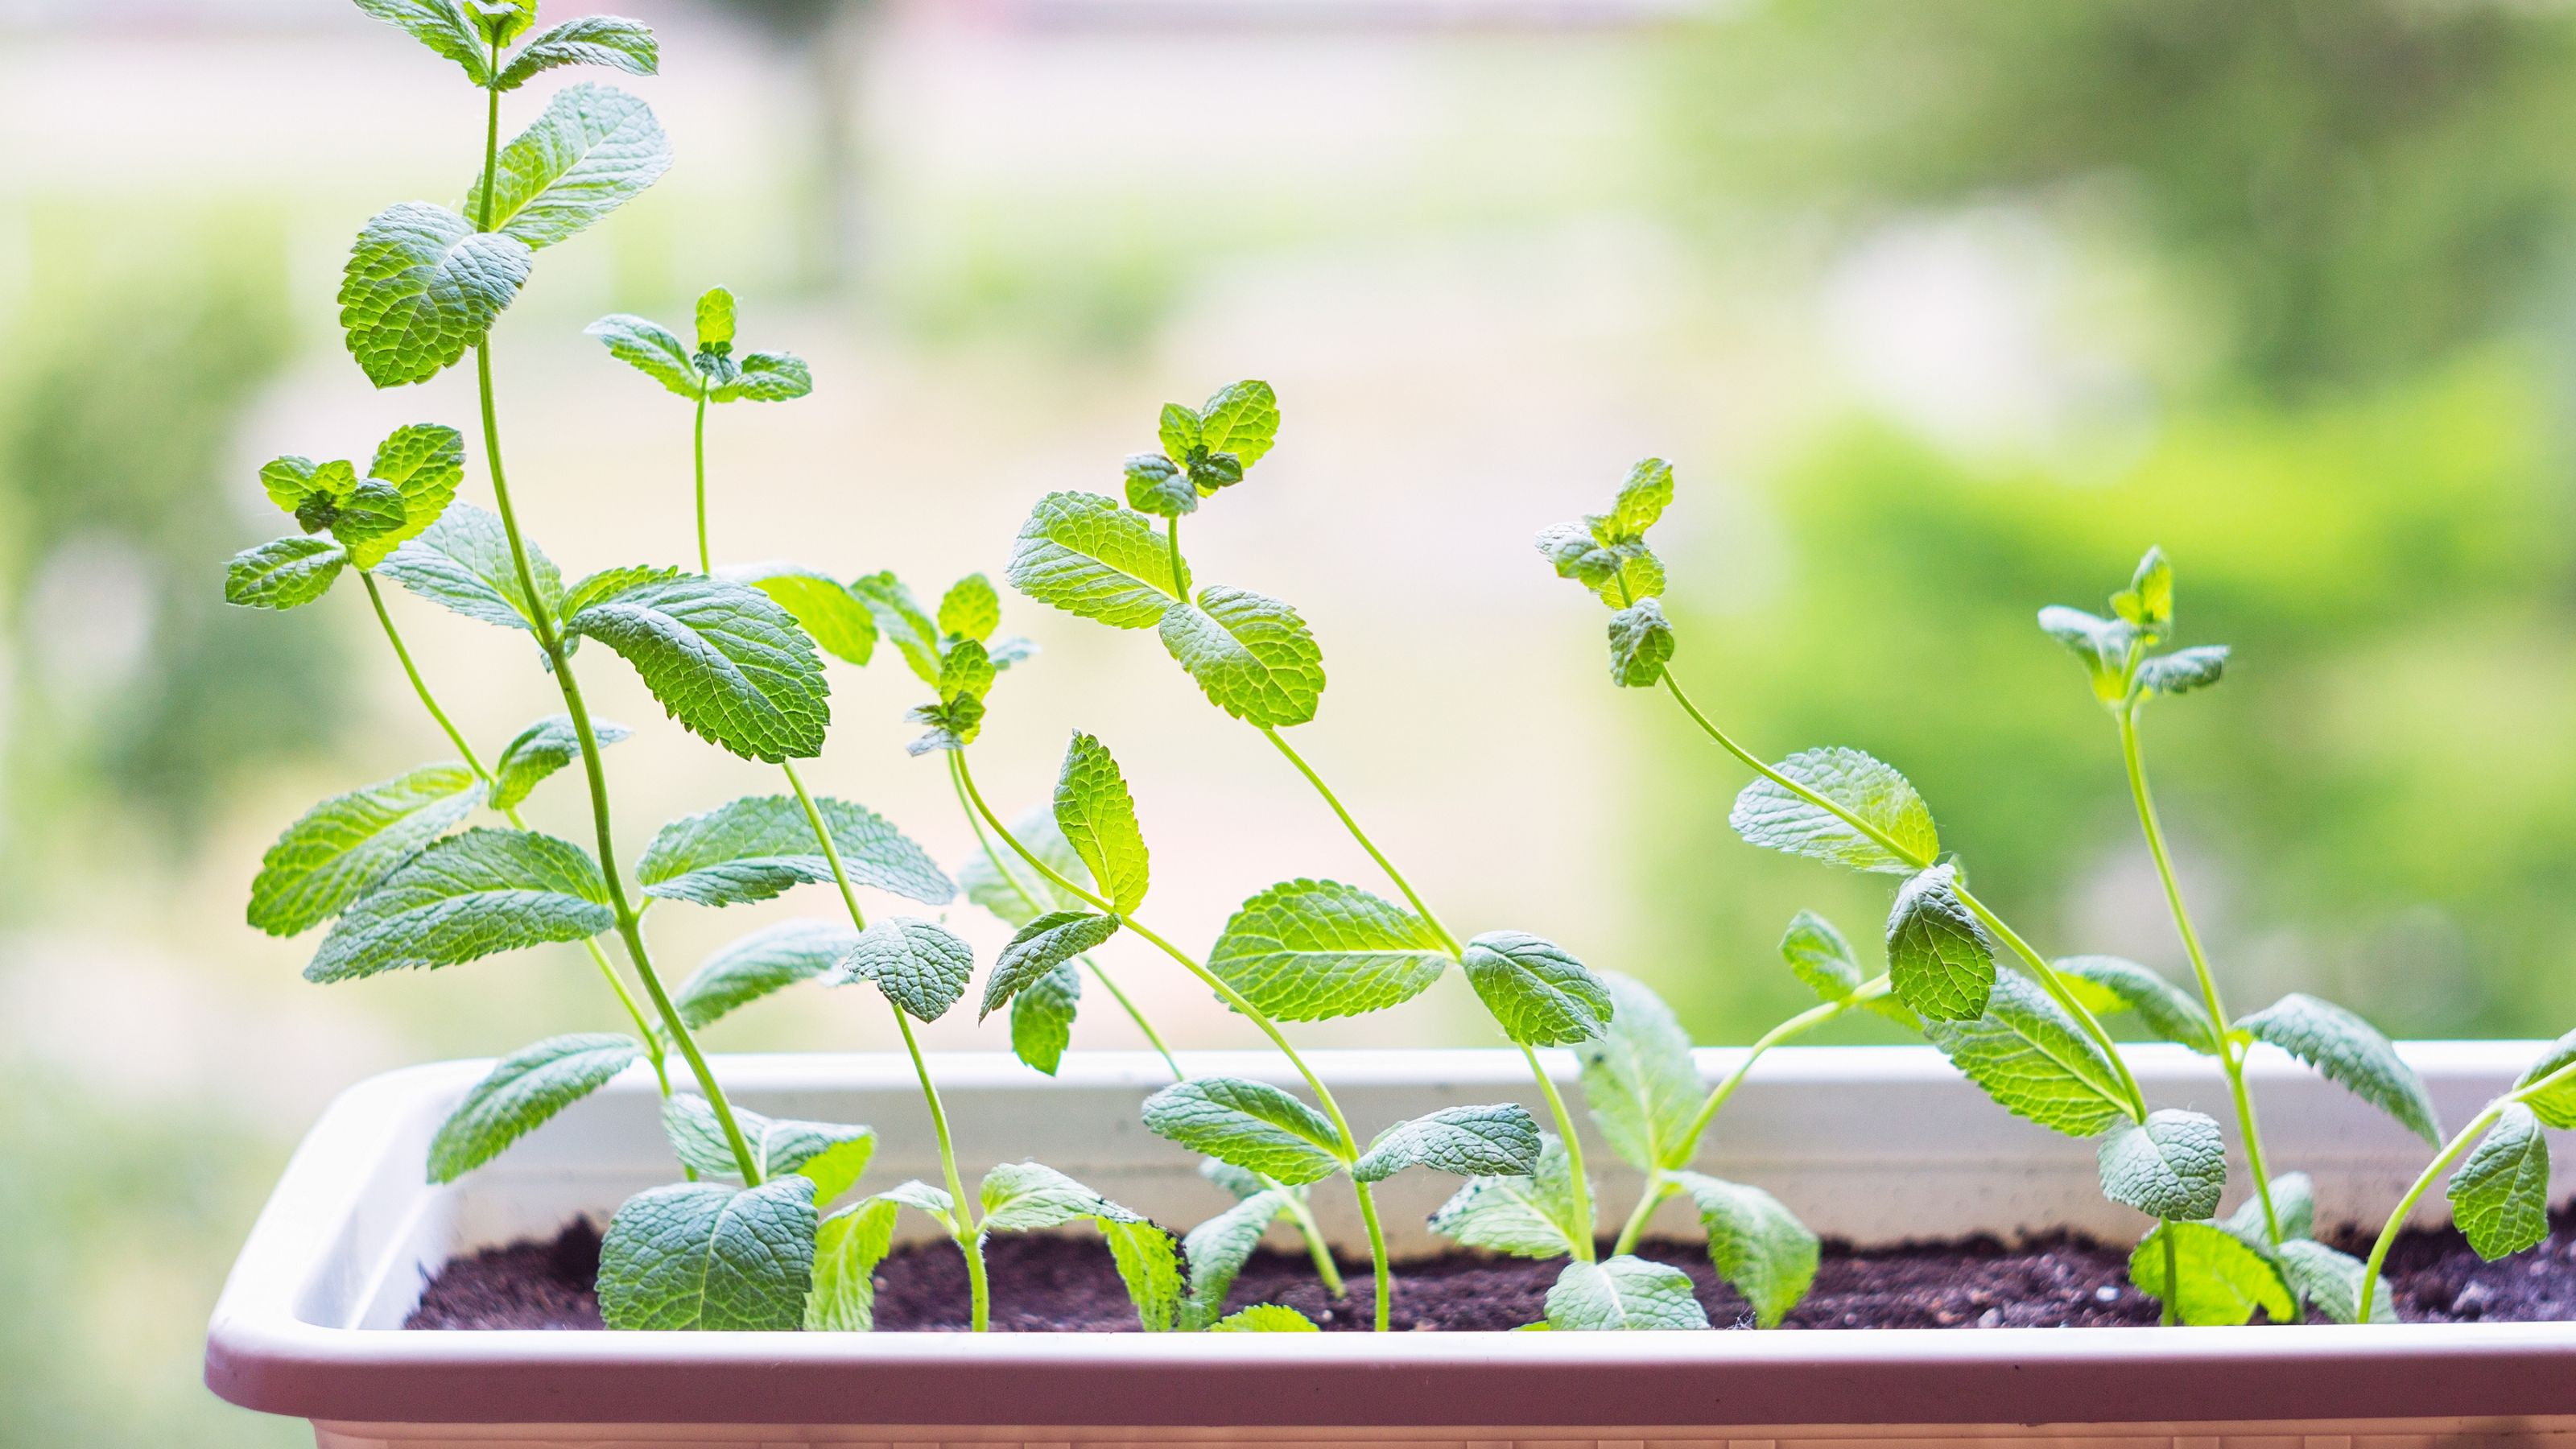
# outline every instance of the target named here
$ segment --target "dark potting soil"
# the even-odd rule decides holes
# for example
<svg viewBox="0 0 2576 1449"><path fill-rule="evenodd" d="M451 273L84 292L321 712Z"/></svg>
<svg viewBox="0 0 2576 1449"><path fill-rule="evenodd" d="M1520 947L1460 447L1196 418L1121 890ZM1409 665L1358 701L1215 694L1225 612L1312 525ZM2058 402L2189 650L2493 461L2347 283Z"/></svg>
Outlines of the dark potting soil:
<svg viewBox="0 0 2576 1449"><path fill-rule="evenodd" d="M1790 1328L1842 1328L2150 1325L2157 1308L2126 1282L2127 1249L2070 1233L2006 1242L1990 1237L1861 1249L1829 1241L1811 1294L1788 1318ZM2576 1201L2552 1216L2552 1236L2538 1249L2486 1264L2451 1229L2409 1230L2394 1244L2386 1268L2401 1318L2419 1322L2576 1320ZM599 1329L602 1325L594 1290L600 1239L592 1224L577 1220L552 1240L519 1242L449 1262L428 1285L405 1327L417 1329ZM1107 1250L1096 1236L1004 1235L989 1243L993 1328L1004 1331L1134 1331L1138 1324ZM1408 1330L1501 1330L1536 1321L1561 1265L1454 1251L1398 1262L1393 1325ZM899 1248L878 1270L877 1321L880 1331L953 1331L965 1328L966 1281L961 1255L945 1241ZM1342 1264L1350 1292L1343 1301L1327 1298L1306 1256L1262 1250L1249 1262L1228 1300L1231 1309L1268 1301L1296 1308L1328 1330L1366 1329L1371 1323L1371 1284L1366 1262ZM1678 1241L1648 1241L1640 1255L1687 1270L1714 1325L1750 1323L1744 1300L1717 1281L1703 1247ZM2369 1242L2349 1233L2336 1245L2363 1254Z"/></svg>

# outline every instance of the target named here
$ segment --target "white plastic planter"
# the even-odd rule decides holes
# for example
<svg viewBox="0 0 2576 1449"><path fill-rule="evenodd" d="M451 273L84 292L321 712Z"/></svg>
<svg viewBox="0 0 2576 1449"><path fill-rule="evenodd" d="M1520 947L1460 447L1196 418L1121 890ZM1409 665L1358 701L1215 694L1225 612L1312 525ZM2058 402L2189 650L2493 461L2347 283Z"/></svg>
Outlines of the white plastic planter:
<svg viewBox="0 0 2576 1449"><path fill-rule="evenodd" d="M356 1086L331 1108L292 1161L229 1280L211 1324L206 1381L234 1404L313 1420L323 1448L682 1446L765 1449L886 1444L1734 1445L2010 1441L2029 1444L2287 1449L2390 1449L2443 1442L2574 1443L2576 1407L2576 1324L1619 1334L1037 1335L402 1332L425 1279L450 1255L556 1229L671 1176L650 1080L638 1068L458 1186L425 1186L420 1165L435 1125L488 1064L460 1061L395 1072ZM2069 1226L2127 1239L2146 1224L2098 1196L2093 1148L2008 1117L1927 1047L1782 1049L1766 1059L1711 1132L1704 1168L1769 1188L1822 1233L1869 1241ZM1036 1156L1177 1229L1225 1205L1187 1156L1142 1130L1135 1107L1166 1079L1151 1057L1075 1053L1052 1082L1000 1055L935 1058L969 1167ZM2381 1215L2428 1156L2424 1145L2338 1089L2268 1052L2253 1071L2275 1167L2313 1175L2324 1222ZM719 1057L716 1068L746 1105L779 1115L874 1124L882 1144L864 1187L937 1172L910 1067L898 1057ZM1509 1052L1315 1053L1359 1130L1455 1102L1527 1099L1525 1067ZM2463 1122L2540 1051L2530 1042L2407 1045L2448 1123ZM2215 1068L2178 1048L2140 1047L2129 1057L2153 1101L2226 1113ZM1454 1183L1419 1171L1386 1184L1386 1215L1398 1255L1435 1248L1420 1223ZM1208 1052L1188 1066L1294 1084L1276 1058ZM1337 1241L1359 1240L1347 1190L1323 1184L1316 1205ZM1613 1221L1635 1182L1604 1173ZM1712 1079L1738 1054L1702 1052ZM2553 1201L2576 1180L2563 1151Z"/></svg>

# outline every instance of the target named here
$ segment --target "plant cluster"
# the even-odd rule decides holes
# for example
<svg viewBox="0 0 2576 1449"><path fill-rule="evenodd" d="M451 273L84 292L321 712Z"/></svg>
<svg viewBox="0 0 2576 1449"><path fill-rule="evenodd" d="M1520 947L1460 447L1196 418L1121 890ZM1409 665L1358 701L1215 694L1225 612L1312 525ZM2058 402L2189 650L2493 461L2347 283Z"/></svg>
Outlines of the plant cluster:
<svg viewBox="0 0 2576 1449"><path fill-rule="evenodd" d="M1261 733L1370 857L1402 903L1346 882L1298 877L1252 894L1200 955L1146 923L1152 857L1121 765L1101 739L1074 733L1046 804L1008 820L991 805L969 762L1003 676L1035 651L1001 632L1000 592L970 574L928 608L897 578L773 562L717 567L709 544L708 406L805 397L811 371L790 353L738 349L735 299L719 287L698 300L691 337L623 313L590 326L609 352L694 408L694 567L625 563L566 580L522 528L502 459L490 333L543 249L600 220L664 173L670 148L642 101L594 83L559 90L525 132L501 142L501 98L544 70L577 64L653 74L659 50L645 26L593 15L537 31L535 0L357 0L455 64L486 94L483 163L458 209L404 202L367 222L340 292L348 349L378 387L423 381L473 353L491 510L463 501L464 436L428 422L397 429L360 465L281 456L260 471L265 492L300 528L232 560L227 601L278 610L315 602L353 572L408 682L457 755L322 802L285 830L252 885L250 923L279 936L330 925L305 974L331 983L567 941L585 949L633 1030L550 1037L507 1056L467 1093L430 1144L429 1178L450 1183L639 1062L659 1083L675 1178L622 1204L603 1239L598 1297L612 1329L869 1329L876 1273L908 1208L954 1242L967 1267L970 1326L989 1326L989 1237L1090 1223L1103 1237L1147 1331L1302 1331L1315 1325L1278 1304L1223 1312L1242 1263L1275 1224L1302 1238L1328 1291L1347 1292L1311 1211L1316 1186L1343 1179L1367 1230L1375 1326L1388 1328L1394 1294L1373 1186L1414 1167L1465 1179L1432 1226L1468 1246L1565 1262L1535 1329L1707 1328L1686 1274L1633 1253L1657 1206L1680 1194L1697 1210L1714 1265L1769 1327L1798 1303L1816 1272L1818 1240L1770 1193L1693 1170L1702 1137L1766 1049L1858 1009L1918 1028L2011 1111L2100 1143L2105 1193L2154 1217L2131 1274L2184 1322L2384 1313L2369 1266L2315 1242L2305 1179L2265 1177L2242 1065L2254 1041L2275 1043L2438 1139L2424 1089L2386 1041L2352 1014L2303 996L2228 1023L2167 863L2137 744L2143 702L2216 682L2224 650L2155 651L2171 628L2171 573L2153 553L2108 619L2051 609L2042 624L2081 652L2116 722L2145 828L2197 972L2198 997L2111 958L2044 959L1983 905L1905 779L1860 751L1826 748L1765 765L1706 719L1674 679L1664 570L1645 538L1674 496L1669 466L1640 463L1607 513L1542 536L1548 558L1608 603L1614 680L1666 691L1756 775L1733 819L1752 843L1902 878L1876 976L1829 923L1802 912L1781 953L1821 1001L1772 1029L1711 1088L1673 1014L1644 986L1517 929L1458 936L1282 733L1315 720L1326 684L1320 647L1290 604L1191 574L1180 522L1245 479L1278 437L1272 388L1251 380L1161 412L1155 448L1125 460L1123 497L1063 491L1039 499L1013 544L1005 578L1026 597L1118 629L1150 630L1220 712ZM984 976L978 1019L1006 1010L1013 1051L1051 1074L1068 1046L1088 978L1138 1024L1175 1079L1141 1104L1146 1128L1195 1154L1236 1203L1181 1238L1040 1162L994 1165L969 1193L938 1083L913 1029L959 1006L978 966L970 946L937 918L867 912L863 889L940 908L961 892L1016 930ZM876 1142L866 1125L773 1119L731 1103L697 1038L738 1006L804 982L876 992L902 1036L938 1146L942 1178L859 1193ZM1516 1103L1448 1108L1361 1135L1284 1028L1394 1008L1456 968L1527 1063L1546 1123ZM855 802L814 795L796 766L826 746L829 658L864 667L884 644L922 684L913 756L939 756L978 847L954 878L890 822ZM664 825L627 870L617 859L604 751L631 731L589 713L576 665L586 639L622 658L685 731L779 770L785 792L739 798ZM2547 1172L2539 1124L2576 1121L2576 1035L2436 1158L2397 1216L2465 1152L2451 1194L2482 1253L2537 1241ZM528 638L561 703L486 761L439 703L403 642L380 582ZM1264 1033L1307 1089L1188 1072L1094 951L1121 934L1137 938ZM2150 1108L2100 1023L2116 1010L2221 1061L2257 1180L2254 1200L2223 1220L2224 1134L2209 1116ZM802 883L833 886L841 914L754 930L668 988L644 926L656 902L715 908L773 898ZM1606 1253L1584 1143L1539 1049L1572 1047L1599 1136L1644 1179ZM594 825L590 848L527 828L518 807L552 775L578 765Z"/></svg>

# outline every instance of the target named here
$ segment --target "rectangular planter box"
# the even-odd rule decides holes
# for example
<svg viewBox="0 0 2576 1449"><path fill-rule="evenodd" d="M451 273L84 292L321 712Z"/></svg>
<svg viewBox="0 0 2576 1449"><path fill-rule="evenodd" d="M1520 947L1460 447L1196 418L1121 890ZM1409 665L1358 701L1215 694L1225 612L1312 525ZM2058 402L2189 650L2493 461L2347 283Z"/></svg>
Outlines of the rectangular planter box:
<svg viewBox="0 0 2576 1449"><path fill-rule="evenodd" d="M296 1154L234 1268L210 1325L206 1382L233 1404L313 1420L323 1449L652 1445L768 1449L885 1444L1738 1445L1969 1441L2214 1449L2222 1441L2321 1449L2471 1442L2576 1444L2576 1324L1558 1334L1132 1335L409 1333L398 1330L426 1278L450 1255L560 1228L673 1176L650 1078L637 1068L457 1186L426 1186L421 1169L431 1132L488 1063L452 1062L389 1073L354 1087L332 1106ZM1866 1242L2070 1226L2127 1241L2146 1221L2100 1198L2092 1147L2007 1116L1927 1047L1781 1049L1768 1057L1717 1122L1700 1165L1771 1190L1820 1233ZM935 1057L970 1179L989 1163L1036 1156L1179 1231L1226 1205L1187 1155L1143 1130L1136 1105L1168 1079L1150 1056L1075 1053L1052 1082L999 1054ZM2266 1052L2252 1070L2275 1166L2311 1173L2326 1223L2382 1215L2429 1155L2420 1140L2288 1060ZM717 1069L745 1105L773 1114L875 1125L882 1141L864 1187L938 1174L909 1063L883 1056L718 1057ZM1456 1102L1535 1101L1522 1062L1508 1051L1315 1052L1359 1132ZM2405 1046L2449 1123L2463 1122L2538 1054L2538 1043L2422 1043ZM2152 1101L2227 1114L2215 1066L2177 1047L2128 1051ZM1421 1223L1455 1181L1416 1171L1385 1184L1386 1221L1398 1256L1436 1247ZM1270 1055L1195 1053L1190 1068L1296 1084ZM1325 1227L1341 1244L1361 1241L1346 1187L1327 1182L1315 1194ZM1600 1172L1613 1222L1637 1185L1623 1169ZM2576 1185L2576 1155L2561 1152L2553 1201ZM1710 1049L1700 1063L1712 1080L1740 1056ZM1573 1059L1555 1052L1550 1068L1572 1089Z"/></svg>

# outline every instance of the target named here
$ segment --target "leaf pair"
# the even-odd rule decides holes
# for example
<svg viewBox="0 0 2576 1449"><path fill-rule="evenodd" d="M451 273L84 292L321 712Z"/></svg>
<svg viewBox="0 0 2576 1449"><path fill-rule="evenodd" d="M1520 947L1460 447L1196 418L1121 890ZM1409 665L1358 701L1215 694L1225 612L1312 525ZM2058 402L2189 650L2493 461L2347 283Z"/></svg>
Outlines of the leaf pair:
<svg viewBox="0 0 2576 1449"><path fill-rule="evenodd" d="M1143 1106L1147 1129L1188 1149L1289 1186L1301 1186L1345 1170L1362 1183L1375 1183L1415 1165L1463 1176L1528 1175L1539 1165L1540 1145L1536 1122L1517 1104L1447 1108L1388 1127L1358 1156L1350 1156L1332 1120L1283 1090L1248 1078L1208 1077L1181 1082L1154 1094Z"/></svg>
<svg viewBox="0 0 2576 1449"><path fill-rule="evenodd" d="M971 574L952 586L942 600L935 627L889 573L860 583L882 582L874 605L887 620L910 667L938 692L935 702L914 708L906 717L929 728L906 748L916 756L938 750L963 748L977 737L986 709L984 702L1000 673L1034 654L1036 646L1018 637L991 642L1000 620L998 595L983 574Z"/></svg>
<svg viewBox="0 0 2576 1449"><path fill-rule="evenodd" d="M1095 736L1076 732L1062 762L1042 842L1063 852L1048 867L1067 880L1087 877L1111 911L1103 914L1091 901L1067 893L1019 860L982 860L981 902L1020 926L988 978L979 1018L1044 984L1048 999L1027 1011L1031 1051L1050 1071L1060 1054L1080 988L1069 969L1072 962L1116 933L1124 917L1142 905L1150 884L1150 857L1127 785L1114 757ZM1022 1006L1014 1005L1015 1048L1023 1032Z"/></svg>
<svg viewBox="0 0 2576 1449"><path fill-rule="evenodd" d="M1169 518L1196 511L1201 499L1237 482L1273 445L1280 419L1274 391L1266 381L1246 380L1221 389L1196 410L1180 404L1166 404L1158 426L1161 452L1130 455L1124 465L1128 503L1140 513Z"/></svg>
<svg viewBox="0 0 2576 1449"><path fill-rule="evenodd" d="M1636 464L1618 492L1612 511L1544 529L1535 542L1559 576L1581 583L1614 610L1608 629L1612 681L1623 687L1645 688L1659 683L1675 649L1675 636L1660 601L1667 582L1664 566L1646 542L1646 534L1672 501L1674 489L1671 465L1651 457Z"/></svg>
<svg viewBox="0 0 2576 1449"><path fill-rule="evenodd" d="M2178 1321L2193 1325L2244 1325L2259 1308L2273 1323L2300 1322L2299 1304L2312 1304L2335 1323L2357 1322L2365 1262L2313 1240L2315 1210L2312 1184L2305 1174L2291 1173L2272 1180L2268 1189L2282 1240L2275 1248L2260 1199L2250 1197L2229 1217L2212 1221L2171 1221L2158 1224L2131 1254L2130 1275L2143 1292L2171 1305ZM2383 1278L2374 1295L2371 1322L2396 1322L2391 1296ZM2170 1238L2178 1279L2168 1280L2165 1247Z"/></svg>
<svg viewBox="0 0 2576 1449"><path fill-rule="evenodd" d="M413 35L431 50L458 63L475 86L509 92L545 71L567 65L598 65L637 75L654 75L658 65L658 45L650 29L637 22L613 16L588 15L557 25L531 39L496 72L490 63L493 49L511 44L535 22L536 0L357 0L360 9Z"/></svg>
<svg viewBox="0 0 2576 1449"><path fill-rule="evenodd" d="M2129 587L2111 597L2112 616L2107 618L2067 606L2053 605L2039 611L2038 626L2071 650L2084 663L2098 699L2116 707L2147 694L2179 694L2218 683L2230 656L2226 646L2203 646L2150 655L2145 651L2163 642L2172 629L2174 596L2171 567L2159 549L2150 548L2138 564Z"/></svg>
<svg viewBox="0 0 2576 1449"><path fill-rule="evenodd" d="M737 307L729 290L719 287L702 294L696 306L696 345L694 350L657 322L629 314L612 314L589 325L584 333L599 339L614 356L683 397L717 403L790 400L806 396L813 387L809 368L801 359L783 352L755 351L733 356Z"/></svg>
<svg viewBox="0 0 2576 1449"><path fill-rule="evenodd" d="M1075 957L1016 989L1009 997L1012 1050L1020 1060L1043 1073L1054 1075L1069 1044L1083 991ZM958 870L959 886L966 897L1015 928L1024 928L1044 914L1082 911L1086 902L1050 881L1006 848L994 856L980 846ZM1012 837L1059 876L1096 891L1096 884L1061 832L1051 807L1028 811L1011 826Z"/></svg>
<svg viewBox="0 0 2576 1449"><path fill-rule="evenodd" d="M278 609L293 608L324 596L345 564L372 570L400 544L428 529L450 505L462 474L462 437L452 428L417 423L396 430L379 445L364 477L346 459L317 464L299 456L277 457L260 470L266 496L301 525L305 535L280 538L235 555L227 569L224 598L233 605Z"/></svg>

